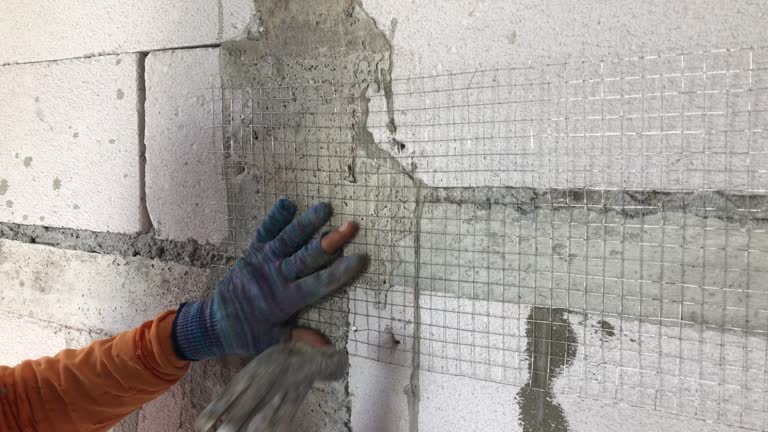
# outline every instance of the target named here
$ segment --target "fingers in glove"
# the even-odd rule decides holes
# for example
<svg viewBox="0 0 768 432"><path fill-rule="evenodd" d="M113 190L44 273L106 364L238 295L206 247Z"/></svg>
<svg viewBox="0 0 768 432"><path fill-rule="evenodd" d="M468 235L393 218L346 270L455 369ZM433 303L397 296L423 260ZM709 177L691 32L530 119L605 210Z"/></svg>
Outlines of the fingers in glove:
<svg viewBox="0 0 768 432"><path fill-rule="evenodd" d="M291 256L283 260L280 265L283 275L292 281L300 279L328 266L340 256L340 253L329 253L323 250L321 246L321 239L315 239Z"/></svg>
<svg viewBox="0 0 768 432"><path fill-rule="evenodd" d="M240 301L237 305L221 312L229 326L220 326L219 335L225 353L229 355L257 355L274 345L290 340L292 327L277 323L286 320L283 316L279 316L279 321L268 313L276 314L276 310L272 308L267 312L254 312L253 308L244 307L246 302ZM274 321L275 325L267 325L263 322L257 322L256 316Z"/></svg>
<svg viewBox="0 0 768 432"><path fill-rule="evenodd" d="M359 227L353 222L346 222L338 229L330 232L318 239L313 240L296 253L282 262L282 269L284 274L289 278L294 280L300 279L324 268L328 266L340 256L340 250L343 245L353 238Z"/></svg>
<svg viewBox="0 0 768 432"><path fill-rule="evenodd" d="M294 218L297 209L295 203L285 198L280 198L273 206L267 215L261 223L256 233L255 242L262 243L266 243L271 241L277 237Z"/></svg>
<svg viewBox="0 0 768 432"><path fill-rule="evenodd" d="M283 258L292 255L308 242L316 232L326 224L330 218L331 214L331 207L329 203L318 203L304 212L296 219L287 226L274 240L269 243L269 250L272 256L276 258Z"/></svg>
<svg viewBox="0 0 768 432"><path fill-rule="evenodd" d="M290 307L295 310L313 303L348 283L361 273L364 269L368 261L368 257L364 255L353 255L339 258L329 267L297 281L290 285L287 290L292 292L284 297L288 299L301 299L303 304L286 306Z"/></svg>
<svg viewBox="0 0 768 432"><path fill-rule="evenodd" d="M348 221L343 224L336 230L332 231L323 237L321 241L321 246L324 251L328 253L333 253L337 251L341 248L355 236L358 230L358 226L356 222Z"/></svg>

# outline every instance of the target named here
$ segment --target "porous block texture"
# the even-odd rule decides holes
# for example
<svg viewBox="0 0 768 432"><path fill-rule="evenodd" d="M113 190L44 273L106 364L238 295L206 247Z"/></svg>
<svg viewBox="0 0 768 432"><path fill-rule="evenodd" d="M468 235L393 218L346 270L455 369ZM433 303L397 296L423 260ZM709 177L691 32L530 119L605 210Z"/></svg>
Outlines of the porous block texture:
<svg viewBox="0 0 768 432"><path fill-rule="evenodd" d="M213 44L236 35L247 25L254 12L254 2L250 0L194 0L190 1L174 0L161 1L143 0L128 2L113 0L98 0L89 2L45 0L31 2L22 0L7 0L0 3L0 16L3 20L0 29L0 64L20 63L124 52L134 52L190 46Z"/></svg>
<svg viewBox="0 0 768 432"><path fill-rule="evenodd" d="M2 311L0 315L0 325L3 330L0 334L0 343L4 348L0 353L0 365L12 366L27 360L53 355L63 349L72 348L78 348L86 345L92 340L101 337L98 333L89 332L57 326L47 322L28 318Z"/></svg>
<svg viewBox="0 0 768 432"><path fill-rule="evenodd" d="M184 240L192 238L201 242L218 242L226 233L226 189L220 170L219 153L215 152L213 134L221 131L213 126L215 120L212 101L213 88L219 86L219 49L194 49L151 53L146 60L147 99L146 104L146 149L147 161L146 176L147 206L158 236L167 239Z"/></svg>
<svg viewBox="0 0 768 432"><path fill-rule="evenodd" d="M138 55L118 55L72 60L0 67L0 82L13 84L0 86L0 168L0 221L102 231L130 233L146 230L149 225L141 198L139 124L140 95L137 86L140 60Z"/></svg>
<svg viewBox="0 0 768 432"><path fill-rule="evenodd" d="M176 308L181 301L199 299L207 287L208 272L200 269L141 258L127 258L65 250L5 240L0 240L0 274L7 289L0 291L0 311L28 318L46 321L59 326L108 334L115 334L135 327L165 310Z"/></svg>
<svg viewBox="0 0 768 432"><path fill-rule="evenodd" d="M523 65L530 61L536 63L561 62L568 58L597 60L721 48L737 48L766 45L766 37L761 25L768 10L768 3L746 0L735 0L725 4L717 0L691 0L684 2L665 0L646 2L619 0L607 3L593 0L527 0L520 2L494 1L481 3L471 0L457 0L437 9L426 3L415 4L409 0L368 0L363 2L366 10L388 36L394 47L394 74L398 76L419 76L433 72L468 71Z"/></svg>

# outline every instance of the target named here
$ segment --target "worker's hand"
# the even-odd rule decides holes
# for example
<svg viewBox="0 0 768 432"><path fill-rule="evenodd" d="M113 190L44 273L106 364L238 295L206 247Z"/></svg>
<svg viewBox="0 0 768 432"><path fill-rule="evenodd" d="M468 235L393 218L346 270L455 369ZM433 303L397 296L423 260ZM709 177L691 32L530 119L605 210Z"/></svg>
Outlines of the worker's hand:
<svg viewBox="0 0 768 432"><path fill-rule="evenodd" d="M289 200L281 199L275 205L259 227L255 239L235 265L219 283L213 295L206 300L182 304L177 313L173 331L174 348L180 357L190 360L197 360L224 355L257 355L273 345L291 339L291 329L283 323L299 310L346 284L362 271L366 263L366 256L341 256L341 249L356 233L358 225L348 222L318 239L312 240L313 235L329 221L332 207L326 203L316 204L294 220L297 206Z"/></svg>

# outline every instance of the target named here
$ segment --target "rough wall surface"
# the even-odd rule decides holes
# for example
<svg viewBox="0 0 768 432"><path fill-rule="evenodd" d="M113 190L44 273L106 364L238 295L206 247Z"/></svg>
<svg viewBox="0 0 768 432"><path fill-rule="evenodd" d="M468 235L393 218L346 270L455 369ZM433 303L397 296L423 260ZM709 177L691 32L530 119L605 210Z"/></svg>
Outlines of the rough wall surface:
<svg viewBox="0 0 768 432"><path fill-rule="evenodd" d="M49 322L32 319L4 311L0 313L0 323L3 329L0 341L7 348L1 353L0 364L7 365L15 365L27 359L48 356L65 348L78 348L84 346L94 339L106 336L97 332L79 330L60 326Z"/></svg>
<svg viewBox="0 0 768 432"><path fill-rule="evenodd" d="M5 131L0 141L0 221L92 230L131 233L147 229L149 223L144 212L140 192L141 186L139 124L141 104L138 82L142 61L140 56L131 54L45 63L0 67L0 81L14 84L2 86L0 93L0 127Z"/></svg>
<svg viewBox="0 0 768 432"><path fill-rule="evenodd" d="M419 140L446 139L443 129L427 136L417 125L442 121L440 116L406 117L405 110L445 103L436 98L419 105L434 89L403 87L394 77L581 59L625 58L638 55L768 45L762 27L767 7L754 1L632 2L461 1L441 4L370 0L289 1L260 2L257 15L251 1L87 5L5 2L0 12L10 25L0 28L0 63L42 62L0 67L1 81L14 83L0 90L0 126L8 133L0 141L0 220L2 237L93 253L83 253L0 240L0 271L10 288L1 291L0 321L18 333L23 341L0 360L11 363L124 329L181 300L202 295L216 277L208 267L225 264L247 238L272 201L283 194L297 198L301 206L328 198L337 209L332 224L355 217L364 227L349 253L365 251L374 257L370 271L353 289L301 315L353 355L348 381L314 389L299 416L297 430L423 431L480 430L560 431L657 430L731 430L715 423L723 418L758 429L767 425L758 410L724 411L719 406L759 407L764 402L766 340L739 330L761 331L768 297L760 287L766 245L745 234L764 231L762 215L753 226L705 211L680 212L690 207L749 207L727 195L614 195L608 203L664 208L665 212L624 211L586 210L588 198L537 180L553 178L561 164L589 160L586 154L538 165L519 189L517 170L507 164L510 177L423 175L435 159L414 152ZM238 361L200 362L174 390L128 418L117 430L128 432L189 431L196 414L218 393L242 364ZM550 200L576 198L585 209L553 213ZM683 172L679 159L654 164L652 173ZM430 168L483 167L471 157ZM641 283L615 283L617 264ZM143 51L151 52L57 62L61 58ZM585 178L557 186L581 188L604 184ZM560 344L543 352L534 341L543 336ZM656 187L647 177L634 178L633 188ZM675 341L700 337L701 351ZM686 326L664 327L657 323L682 317ZM654 398L659 385L680 399ZM666 409L698 416L698 420L662 413ZM696 189L704 180L679 175ZM40 28L63 37L40 39ZM705 295L717 308L697 307ZM221 85L210 87L210 75L222 77ZM703 330L713 326L730 326L729 332ZM671 284L654 284L660 271ZM161 53L154 50L214 45ZM629 170L644 171L629 157ZM608 152L593 160L613 162ZM457 257L444 249L471 251ZM729 290L712 289L726 280ZM742 247L738 256L723 249Z"/></svg>
<svg viewBox="0 0 768 432"><path fill-rule="evenodd" d="M389 36L394 46L394 76L429 74L441 71L463 71L535 63L560 62L570 59L584 59L595 60L632 57L644 54L686 52L719 48L733 48L765 45L766 41L760 25L768 13L763 3L749 0L730 2L726 5L716 0L700 0L681 2L662 0L639 2L624 0L607 3L597 1L529 0L510 2L487 0L479 1L463 0L452 2L436 9L406 0L365 0L363 6Z"/></svg>
<svg viewBox="0 0 768 432"><path fill-rule="evenodd" d="M179 47L215 44L239 34L255 12L252 0L188 1L144 1L127 3L113 0L102 0L86 3L78 2L42 1L31 3L20 0L9 0L0 4L0 14L3 18L3 24L0 28L0 39L4 40L0 64L6 64L30 62L118 53L146 51Z"/></svg>
<svg viewBox="0 0 768 432"><path fill-rule="evenodd" d="M332 172L338 164L354 164L355 152L350 140L349 118L332 130L324 128L325 119L314 119L301 113L326 112L329 100L339 115L352 112L358 101L316 94L306 103L291 97L294 86L298 95L304 90L311 94L315 84L350 83L346 91L358 95L370 85L378 87L388 73L389 43L363 10L350 2L336 0L322 3L269 1L260 4L262 32L249 38L223 44L221 50L221 72L225 87L221 95L223 116L231 121L222 123L220 131L223 141L220 156L224 162L227 187L228 243L241 244L248 240L260 218L275 199L284 194L297 198L300 208L331 195L335 211L332 225L340 225L341 219L351 216L341 198L342 190L321 190L323 171ZM336 431L350 429L350 403L346 383L342 382L316 389L311 393L298 417L297 427L306 430ZM319 312L321 319L304 316L306 322L324 332L343 350L346 340L346 331L340 324L347 320L346 299L334 298ZM302 153L313 154L343 155L344 160L318 164L318 173L291 171L301 166L311 166L316 157L308 157L305 163L296 161ZM283 147L280 127L288 123L295 127L290 147ZM305 181L297 187L298 177ZM280 165L289 173L281 172Z"/></svg>
<svg viewBox="0 0 768 432"><path fill-rule="evenodd" d="M104 338L137 326L167 309L173 309L181 302L200 298L209 291L218 272L145 258L127 258L120 256L79 252L0 239L0 276L6 286L0 294L0 314L6 346L0 362L11 365L30 358L52 355L64 348L79 348L94 340ZM221 366L215 362L204 362L194 366L189 374L169 393L128 418L117 430L150 432L172 430L170 425L186 430L192 425L196 416L237 370L238 363ZM207 385L209 381L219 384Z"/></svg>
<svg viewBox="0 0 768 432"><path fill-rule="evenodd" d="M14 287L2 291L2 310L31 318L85 331L92 330L108 334L113 334L138 325L167 309L173 308L186 299L199 298L207 288L208 272L200 269L139 258L126 258L72 251L5 240L0 240L0 272L7 287Z"/></svg>
<svg viewBox="0 0 768 432"><path fill-rule="evenodd" d="M645 409L633 408L571 396L557 396L568 422L567 429L535 428L529 429L521 425L519 404L517 396L518 387L448 375L425 372L421 376L421 406L418 430L434 432L447 431L530 431L565 430L579 432L624 430L634 432L654 430L695 430L711 432L733 430L729 427L715 425L702 421L694 421ZM408 385L410 372L409 368L353 357L350 374L351 385L350 390L353 400L352 427L354 431L383 432L408 430L409 411L402 390Z"/></svg>
<svg viewBox="0 0 768 432"><path fill-rule="evenodd" d="M192 238L201 242L218 243L225 236L226 195L222 176L212 147L215 125L222 122L213 111L210 94L219 86L219 49L204 49L154 52L147 56L145 73L147 90L145 131L146 155L146 196L149 215L159 238L185 240Z"/></svg>
<svg viewBox="0 0 768 432"><path fill-rule="evenodd" d="M699 323L713 322L723 326L725 319L740 328L748 328L755 323L764 323L765 316L744 316L743 304L754 304L753 314L764 315L766 297L764 293L751 293L756 281L764 276L762 270L750 274L748 265L734 255L716 262L719 252L675 253L666 248L676 239L673 226L681 228L680 247L671 246L677 252L692 247L698 251L711 250L704 244L693 245L699 241L721 243L726 250L739 244L739 233L728 232L731 220L720 220L712 213L700 214L710 219L697 219L695 208L720 208L717 197L703 198L711 205L693 204L699 198L687 199L686 211L644 216L635 223L626 222L627 212L618 217L623 220L619 223L610 212L581 217L577 210L565 216L550 214L545 207L528 214L531 224L517 225L515 217L506 213L497 220L519 234L517 239L500 248L522 254L519 259L508 257L496 261L484 251L493 250L497 241L505 242L493 222L478 229L478 224L484 217L477 213L494 212L494 186L501 186L510 181L517 186L545 187L609 187L663 190L667 188L678 191L702 188L745 190L755 185L736 176L723 178L716 175L685 174L676 180L674 174L685 170L668 164L679 159L646 163L645 156L622 159L616 155L616 147L591 147L603 149L603 154L587 155L591 150L576 148L582 141L572 137L569 142L570 150L566 158L558 159L557 148L549 154L541 153L542 159L553 163L537 165L536 157L524 160L532 165L516 166L498 158L450 157L463 151L444 143L471 135L481 150L496 149L495 133L504 137L505 130L483 130L481 125L474 136L455 124L496 122L500 124L519 122L524 130L507 133L513 136L522 135L522 154L528 155L528 135L530 131L530 153L538 154L534 147L545 149L546 142L536 141L538 132L535 124L525 123L525 119L538 114L525 105L528 100L564 100L606 96L604 92L590 93L586 90L565 95L544 92L532 87L522 91L523 96L483 93L498 85L511 86L528 83L524 74L513 75L511 80L498 74L486 81L471 72L509 66L543 65L577 59L596 60L634 57L645 54L675 53L722 48L735 48L766 45L766 41L754 19L766 15L765 6L752 2L738 2L723 10L722 5L704 1L682 4L667 2L638 3L622 2L606 5L587 2L580 4L536 1L519 3L481 2L454 3L438 9L416 6L409 2L380 2L376 0L363 2L366 10L388 36L392 44L393 97L371 93L369 126L375 141L406 168L412 162L423 169L415 174L430 186L446 186L445 190L434 193L451 203L466 203L433 212L442 205L425 204L422 221L418 224L424 233L414 244L417 248L416 257L421 256L420 273L424 278L418 286L422 289L453 289L446 297L440 294L436 298L424 293L410 299L414 292L409 288L403 289L404 298L391 297L392 306L376 312L381 299L359 292L353 295L354 304L350 320L360 333L350 335L349 351L387 363L410 365L418 364L425 370L418 377L420 399L413 403L414 373L409 376L400 369L354 360L350 380L353 427L363 430L431 430L438 428L452 429L461 423L461 418L482 419L477 413L451 416L467 407L484 406L483 412L494 419L487 424L469 424L456 430L608 430L628 427L626 423L638 425L639 430L653 429L670 420L658 411L642 412L606 405L605 410L593 404L586 412L595 414L580 415L581 411L571 409L570 403L576 401L586 406L590 403L568 397L573 390L561 384L576 385L580 396L593 394L600 397L611 392L610 385L626 385L626 373L632 374L647 367L648 363L619 364L628 359L662 358L657 349L668 354L675 351L686 352L674 338L708 341L706 346L721 337L714 333L707 333L694 326L672 336L660 325L658 332L668 336L651 339L632 336L635 331L642 333L655 326L624 319L608 311L642 317L668 317ZM596 379L608 387L589 389L589 383L596 378L582 372L574 382L567 378L555 378L554 392L558 395L543 400L524 389L535 382L537 357L532 354L521 365L528 363L533 376L527 384L524 376L503 378L482 365L508 365L520 362L519 358L506 358L510 350L506 335L501 341L493 340L498 333L507 335L507 327L487 305L474 304L462 314L461 300L454 304L446 304L456 298L500 298L508 295L515 299L509 303L536 304L567 307L580 311L603 311L603 324L586 320L573 320L578 336L577 363L590 365L601 373L616 359L619 368L605 380ZM660 372L676 382L695 379L695 374L687 375L690 368L726 371L733 368L717 358L736 356L742 359L739 368L756 361L739 373L746 375L761 370L763 362L755 358L766 346L761 336L747 342L735 335L731 349L728 343L715 344L711 353L690 357L680 356L680 369L673 371L660 367ZM477 403L452 405L444 389L463 387L449 384L452 374L468 375L513 383L506 391L499 389L503 394L517 393L514 402L499 395L487 397L473 391L487 386L475 380L471 385L473 401L484 400ZM678 281L675 288L666 285L637 295L622 291L619 302L614 304L612 297L614 272L625 270L639 279L662 279L672 281L678 277L703 279L696 281ZM757 402L751 407L757 411L741 414L738 409L721 411L721 398L708 409L698 412L698 416L723 418L753 428L760 427L762 421ZM637 243L622 236L621 252L610 253L612 227L633 225L644 232ZM617 327L621 347L609 346L601 338L596 341L585 337L593 331L584 329L603 325ZM465 105L492 106L500 101L512 100L508 112L520 117L494 116L493 108L484 111L479 107L475 116L462 116ZM700 289L696 299L675 299L675 289L684 297L695 292L680 287L692 285L698 287L712 286L715 279L728 281L729 287L744 283L737 291L727 293L721 289ZM670 398L650 407L663 410L673 399L681 401L674 409L694 413L683 400L687 390L672 386L666 390ZM547 196L554 202L553 191L546 191L516 190L510 208L525 209L527 204L517 208L527 193L540 197ZM638 245L651 238L645 236L659 225L668 237L650 241L663 246L655 251ZM660 272L653 276L655 264L631 270L634 257L651 262L670 260L668 264L659 263ZM386 388L390 391L369 405L366 401L366 388ZM727 430L729 426L709 426L703 422L687 420L681 422L682 427L710 427L714 430ZM455 92L439 93L441 86L460 89L472 87L473 79L479 94ZM567 173L563 166L578 167L582 158L586 162L583 177ZM623 164L625 177L615 182L610 175L617 162ZM468 71L465 81L447 81L455 75L438 75L450 71ZM409 350L411 339L422 339L418 361ZM523 354L526 342L518 326L517 338L510 339L518 344L517 355ZM597 277L607 277L598 295L588 291L597 286L588 280ZM557 75L532 75L531 82L556 82ZM526 172L522 174L511 174L512 178L492 173L498 163L507 168L507 173ZM461 334L464 329L476 329L478 325L488 331L488 335ZM583 275L579 276L571 265L581 261L578 257L586 258ZM585 111L584 117L600 118L610 112L601 107L596 113ZM660 204L647 201L636 206L672 208L671 202ZM493 346L507 352L499 362L493 361ZM426 377L434 378L444 392L437 391L425 383ZM413 76L427 76L438 74L434 80L396 80ZM589 76L579 69L569 79L577 81ZM682 304L686 303L700 305L705 295L708 306L697 306L695 312ZM710 383L723 389L729 385L726 380L713 379ZM646 406L642 401L620 397L620 401L634 405ZM600 207L611 206L617 202L603 195ZM430 403L436 403L442 411L437 415L430 414ZM702 264L702 269L692 272L689 259ZM752 236L751 225L740 225L747 238ZM399 318L391 321L372 318L378 316L385 317L389 313ZM634 420L627 422L614 415L618 411ZM765 139L757 132L754 142L761 146ZM414 302L422 305L421 318L413 307ZM445 372L449 376L429 373L432 368ZM509 416L509 407L512 403L519 412ZM454 317L441 313L458 309L459 313ZM446 368L445 359L457 359L456 363ZM540 114L557 117L561 111L553 111ZM593 355L607 356L596 362L589 360ZM632 354L621 354L622 350L629 347L636 352ZM490 352L476 352L477 347L490 347ZM753 68L753 63L748 62L735 68ZM609 227L601 233L593 230L601 225ZM728 390L718 390L703 399L710 400L711 396ZM494 269L511 269L517 269L496 274ZM600 266L600 271L587 269L593 264ZM558 240L569 243L564 249L559 246ZM465 364L461 359L466 356L474 358ZM622 234L633 232L634 228L622 229ZM666 300L675 302L674 306L662 305ZM400 342L386 348L390 339ZM538 288L528 291L527 286L540 284ZM687 268L677 275L673 268ZM390 295L397 295L397 288L390 288ZM482 192L482 186L489 187L490 194ZM632 283L620 285L632 291ZM638 347L632 340L646 341ZM488 323L482 318L483 313L490 316ZM475 198L480 198L476 205L468 203ZM567 233L557 228L570 226ZM588 207L587 199L572 200L582 202ZM600 161L604 156L608 158L602 167ZM603 176L589 178L590 172ZM374 414L381 405L382 415ZM482 261L464 267L478 258ZM574 244L581 248L579 253L573 249ZM461 191L461 187L480 186ZM696 162L687 162L686 167L694 166ZM395 135L391 124L398 125ZM551 228L549 234L538 233ZM517 319L523 319L524 314L518 313ZM452 112L453 105L462 107ZM666 360L658 360L659 365L665 364ZM609 255L620 258L614 262ZM731 168L721 167L720 173ZM650 294L653 300L649 300L644 294ZM446 406L458 406L453 411ZM517 288L510 291L502 286ZM391 108L394 104L394 123ZM623 128L622 134L632 130ZM483 166L492 168L483 172ZM407 416L411 422L401 420ZM648 256L657 253L656 259ZM355 372L355 365L362 370ZM630 94L625 86L624 94ZM676 222L684 222L685 228Z"/></svg>

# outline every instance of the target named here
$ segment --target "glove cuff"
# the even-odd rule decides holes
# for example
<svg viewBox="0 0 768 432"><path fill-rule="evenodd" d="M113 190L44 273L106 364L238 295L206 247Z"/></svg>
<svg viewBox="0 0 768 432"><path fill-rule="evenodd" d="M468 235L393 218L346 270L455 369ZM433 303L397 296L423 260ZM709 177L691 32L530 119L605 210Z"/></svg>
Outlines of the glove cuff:
<svg viewBox="0 0 768 432"><path fill-rule="evenodd" d="M205 300L194 302L182 303L178 309L173 323L172 336L173 347L176 354L183 360L197 361L217 356L217 349L221 344L215 328L213 297L211 296Z"/></svg>

